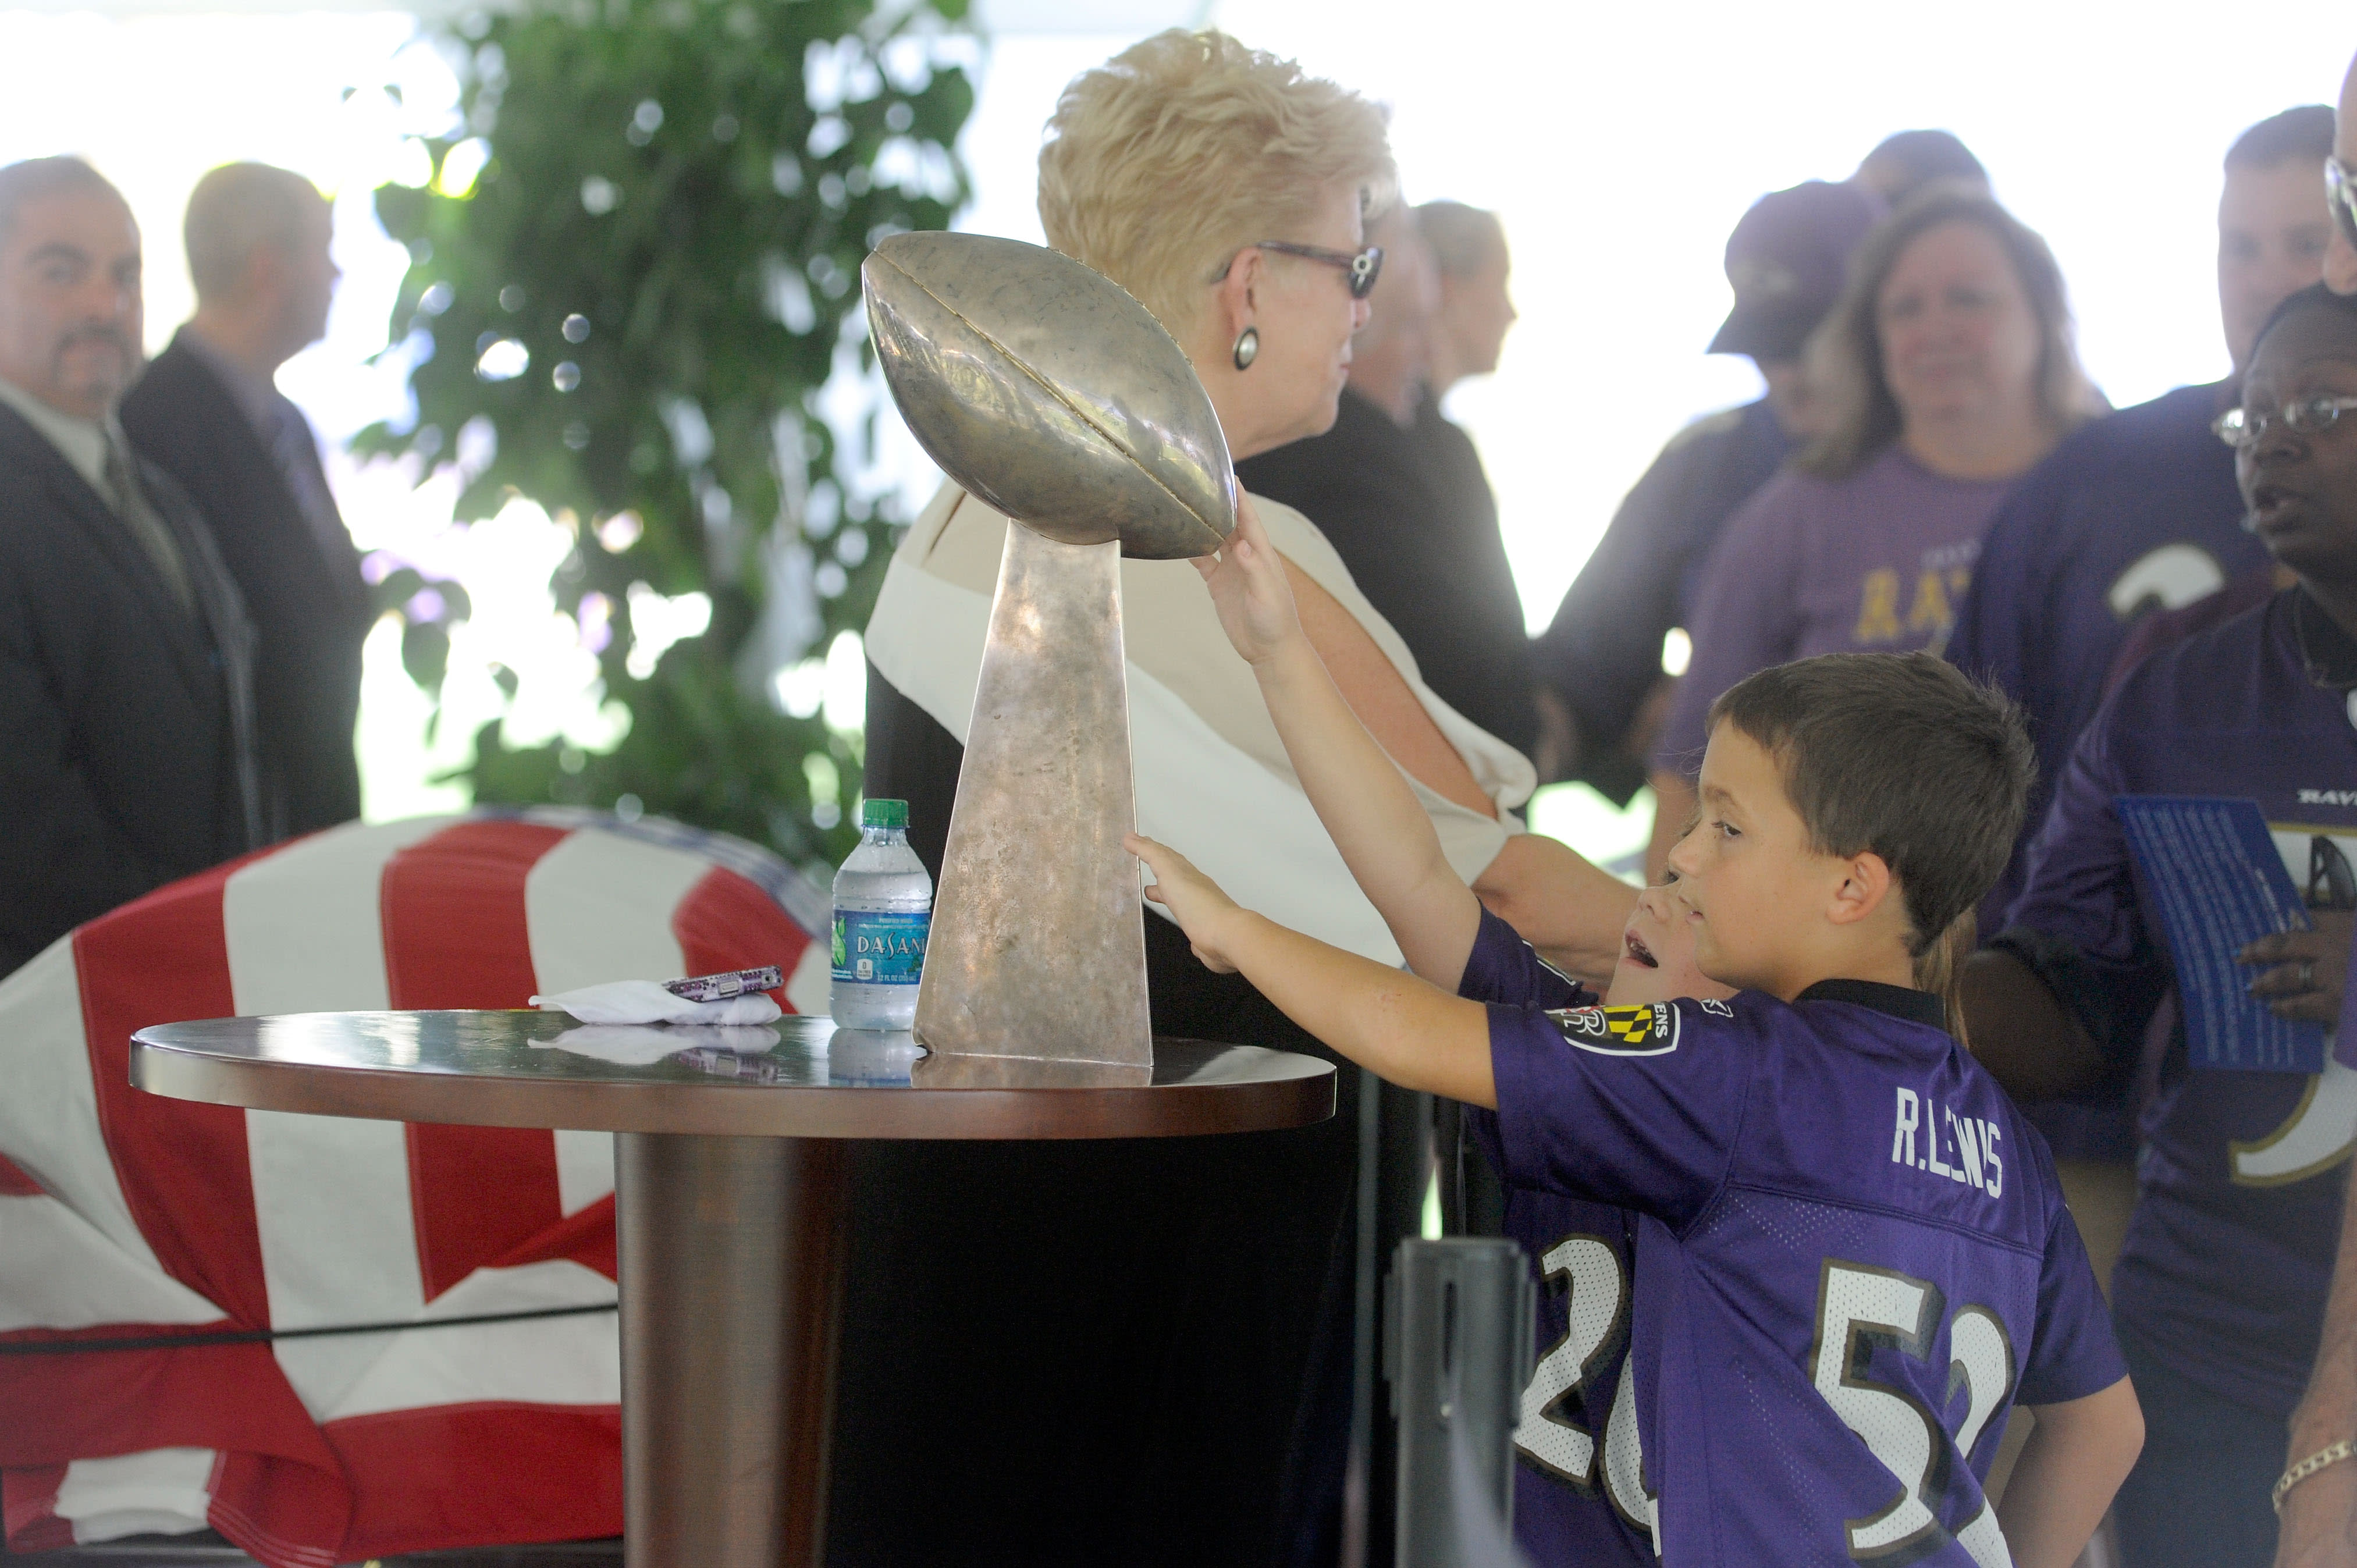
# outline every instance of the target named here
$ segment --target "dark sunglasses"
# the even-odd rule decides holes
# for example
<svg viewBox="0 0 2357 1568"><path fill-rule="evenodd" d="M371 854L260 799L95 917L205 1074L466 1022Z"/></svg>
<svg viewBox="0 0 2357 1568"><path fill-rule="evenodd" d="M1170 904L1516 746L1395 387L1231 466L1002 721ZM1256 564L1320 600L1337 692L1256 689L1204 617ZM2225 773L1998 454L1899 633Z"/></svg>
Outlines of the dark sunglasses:
<svg viewBox="0 0 2357 1568"><path fill-rule="evenodd" d="M2357 248L2357 172L2336 157L2326 160L2325 176L2330 207L2343 239L2353 248Z"/></svg>
<svg viewBox="0 0 2357 1568"><path fill-rule="evenodd" d="M1374 286L1380 274L1384 252L1381 246L1369 246L1355 254L1318 247L1275 241L1257 242L1254 248L1298 257L1338 267L1344 271L1348 288L1352 298L1364 300Z"/></svg>

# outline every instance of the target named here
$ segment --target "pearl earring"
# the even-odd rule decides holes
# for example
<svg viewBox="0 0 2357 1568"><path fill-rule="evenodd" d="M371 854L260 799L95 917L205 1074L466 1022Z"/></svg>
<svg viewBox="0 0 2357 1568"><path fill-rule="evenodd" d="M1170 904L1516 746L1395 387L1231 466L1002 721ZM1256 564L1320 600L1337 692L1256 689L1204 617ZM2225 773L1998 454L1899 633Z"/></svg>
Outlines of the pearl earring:
<svg viewBox="0 0 2357 1568"><path fill-rule="evenodd" d="M1259 350L1260 341L1256 328L1247 326L1235 341L1232 352L1232 360L1237 371L1246 371L1254 362Z"/></svg>

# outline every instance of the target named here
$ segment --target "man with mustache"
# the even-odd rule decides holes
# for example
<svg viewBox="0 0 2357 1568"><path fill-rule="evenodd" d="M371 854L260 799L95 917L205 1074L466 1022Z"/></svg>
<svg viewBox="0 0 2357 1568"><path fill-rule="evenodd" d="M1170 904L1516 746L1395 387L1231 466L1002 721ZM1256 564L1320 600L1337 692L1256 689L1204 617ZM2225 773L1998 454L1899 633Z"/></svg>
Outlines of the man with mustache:
<svg viewBox="0 0 2357 1568"><path fill-rule="evenodd" d="M269 842L254 747L250 631L241 596L221 564L203 519L173 481L134 454L113 411L142 363L141 236L126 203L111 184L80 159L55 156L0 166L0 800L7 803L7 831L0 835L0 976L12 972L76 925L162 885Z"/></svg>

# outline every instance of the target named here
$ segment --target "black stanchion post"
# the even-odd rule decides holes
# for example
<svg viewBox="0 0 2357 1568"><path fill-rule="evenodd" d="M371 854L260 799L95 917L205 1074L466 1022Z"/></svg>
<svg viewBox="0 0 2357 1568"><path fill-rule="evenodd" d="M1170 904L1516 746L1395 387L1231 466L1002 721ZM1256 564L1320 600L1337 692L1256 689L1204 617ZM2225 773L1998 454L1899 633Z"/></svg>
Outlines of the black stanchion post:
<svg viewBox="0 0 2357 1568"><path fill-rule="evenodd" d="M1512 1443L1521 1391L1533 1371L1535 1291L1521 1248L1495 1237L1402 1241L1386 1285L1384 1365L1397 1431L1396 1563L1401 1568L1509 1568L1522 1561L1511 1544Z"/></svg>

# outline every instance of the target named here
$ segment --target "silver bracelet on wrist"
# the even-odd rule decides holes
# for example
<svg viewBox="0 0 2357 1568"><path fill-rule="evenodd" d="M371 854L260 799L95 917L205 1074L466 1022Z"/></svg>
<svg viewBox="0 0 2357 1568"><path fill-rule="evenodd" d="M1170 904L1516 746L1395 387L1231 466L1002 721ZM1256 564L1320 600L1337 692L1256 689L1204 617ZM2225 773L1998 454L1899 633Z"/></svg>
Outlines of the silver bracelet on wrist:
<svg viewBox="0 0 2357 1568"><path fill-rule="evenodd" d="M2350 1438L2342 1438L2289 1466L2273 1487L2271 1499L2276 1514L2281 1515L2285 1497L2298 1484L2336 1463L2357 1457L2357 1447Z"/></svg>

